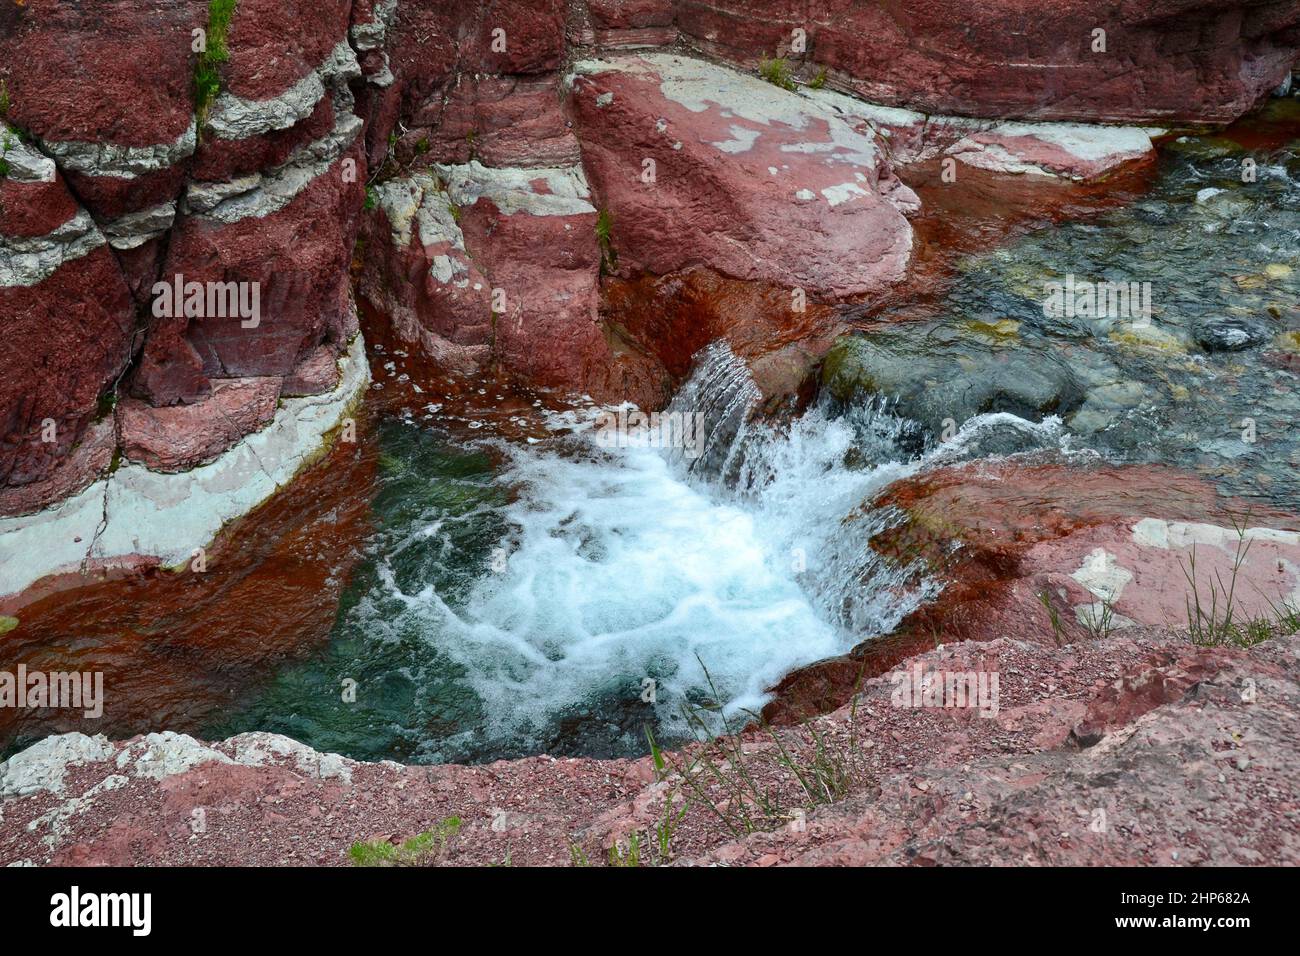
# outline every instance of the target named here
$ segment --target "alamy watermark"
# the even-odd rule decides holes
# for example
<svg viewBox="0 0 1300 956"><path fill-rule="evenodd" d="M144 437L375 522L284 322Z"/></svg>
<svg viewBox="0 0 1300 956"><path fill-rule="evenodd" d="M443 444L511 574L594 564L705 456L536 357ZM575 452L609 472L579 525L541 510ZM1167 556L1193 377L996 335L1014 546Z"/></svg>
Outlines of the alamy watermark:
<svg viewBox="0 0 1300 956"><path fill-rule="evenodd" d="M1152 288L1150 282L1102 282L1080 281L1072 273L1067 275L1064 282L1045 282L1044 315L1049 318L1077 318L1128 319L1139 325L1149 325L1152 317Z"/></svg>
<svg viewBox="0 0 1300 956"><path fill-rule="evenodd" d="M703 413L680 412L676 411L644 413L639 409L625 409L601 412L595 424L597 445L603 449L636 447L673 448L682 449L686 457L694 459L703 455L705 443L705 417Z"/></svg>
<svg viewBox="0 0 1300 956"><path fill-rule="evenodd" d="M111 893L107 892L83 892L74 884L67 893L55 893L50 899L51 911L49 919L50 926L58 928L97 927L129 927L135 937L150 936L151 923L152 894L136 892Z"/></svg>
<svg viewBox="0 0 1300 956"><path fill-rule="evenodd" d="M103 715L103 672L72 672L28 670L25 664L19 664L16 672L0 671L0 707L40 709L80 709L87 719L97 719Z"/></svg>
<svg viewBox="0 0 1300 956"><path fill-rule="evenodd" d="M891 700L893 706L903 708L964 708L977 709L981 717L992 718L999 714L999 672L969 671L959 672L937 671L926 672L922 664L918 663L909 669L894 671L890 675L894 688Z"/></svg>
<svg viewBox="0 0 1300 956"><path fill-rule="evenodd" d="M154 298L152 312L156 318L240 318L241 328L256 329L261 322L260 305L260 282L186 281L182 274L175 274L172 282L160 281L154 284L151 291Z"/></svg>

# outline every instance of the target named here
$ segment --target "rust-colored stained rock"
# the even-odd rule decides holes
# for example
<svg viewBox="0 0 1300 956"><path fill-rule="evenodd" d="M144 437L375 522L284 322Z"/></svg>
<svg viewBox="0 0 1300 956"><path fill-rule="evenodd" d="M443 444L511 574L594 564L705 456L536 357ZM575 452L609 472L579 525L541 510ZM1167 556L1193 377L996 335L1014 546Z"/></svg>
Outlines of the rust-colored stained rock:
<svg viewBox="0 0 1300 956"><path fill-rule="evenodd" d="M156 471L173 472L186 470L214 459L244 436L265 426L274 416L282 382L277 378L226 379L215 383L210 396L195 404L156 408L135 399L123 400L116 411L123 455Z"/></svg>
<svg viewBox="0 0 1300 956"><path fill-rule="evenodd" d="M614 214L614 244L622 269L662 275L700 264L728 276L802 289L811 298L861 296L881 292L902 277L911 253L912 231L899 206L911 207L911 191L899 186L874 135L861 133L834 113L792 93L693 58L656 54L579 64L570 104L580 130L584 161L598 201Z"/></svg>
<svg viewBox="0 0 1300 956"><path fill-rule="evenodd" d="M844 326L836 308L809 302L802 312L793 311L790 291L777 287L723 277L704 268L664 277L642 276L634 279L608 278L604 284L602 314L605 324L621 330L659 361L674 383L680 383L692 371L694 355L711 343L724 338L735 354L747 362L755 382L771 410L792 398L797 406L811 398L816 379L809 374Z"/></svg>
<svg viewBox="0 0 1300 956"><path fill-rule="evenodd" d="M901 6L838 0L813 6L798 0L677 0L677 23L685 35L711 53L749 64L781 53L831 71L832 82L873 101L933 112L972 116L1146 123L1227 122L1243 114L1284 79L1295 60L1300 7L1291 1L1249 6L1238 0L1157 0L1153 2L1062 0L1045 5L1027 0L925 0ZM806 54L791 51L798 30L805 32ZM1104 52L1094 30L1105 30Z"/></svg>

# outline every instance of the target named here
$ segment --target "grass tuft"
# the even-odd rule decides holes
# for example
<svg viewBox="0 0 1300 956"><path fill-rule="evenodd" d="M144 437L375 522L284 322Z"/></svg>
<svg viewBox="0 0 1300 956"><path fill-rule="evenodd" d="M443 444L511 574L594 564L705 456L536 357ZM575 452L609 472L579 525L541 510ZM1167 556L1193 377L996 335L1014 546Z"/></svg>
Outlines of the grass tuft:
<svg viewBox="0 0 1300 956"><path fill-rule="evenodd" d="M194 72L194 84L195 106L199 127L203 126L211 106L221 90L220 67L229 60L228 33L238 0L210 0L208 25L206 30L205 49L199 53Z"/></svg>
<svg viewBox="0 0 1300 956"><path fill-rule="evenodd" d="M714 704L687 709L684 715L700 743L705 745L688 764L681 764L664 755L675 774L694 795L689 805L703 805L713 812L734 836L775 829L791 819L776 788L762 784L751 754L745 752L740 727L734 727L721 711L720 697L709 672L701 661ZM868 782L860 767L857 734L857 694L865 672L860 670L850 710L848 745L840 746L819 730L816 717L805 721L792 736L794 744L757 714L746 711L747 716L768 735L775 748L777 765L785 771L786 781L802 793L799 809L836 803ZM716 735L705 713L718 711L724 733ZM714 787L725 797L721 802L709 790Z"/></svg>
<svg viewBox="0 0 1300 956"><path fill-rule="evenodd" d="M1044 589L1038 596L1040 602L1047 611L1052 628L1055 642L1058 647L1066 643L1064 631L1059 612L1052 601L1050 592Z"/></svg>
<svg viewBox="0 0 1300 956"><path fill-rule="evenodd" d="M585 851L577 843L570 840L569 844L571 861L571 865L575 867L590 867L591 863Z"/></svg>
<svg viewBox="0 0 1300 956"><path fill-rule="evenodd" d="M635 868L641 866L641 854L640 839L638 834L632 833L625 843L616 843L608 850L608 859L610 867L628 867Z"/></svg>
<svg viewBox="0 0 1300 956"><path fill-rule="evenodd" d="M1115 628L1115 612L1112 600L1108 599L1100 599L1099 605L1093 605L1079 618L1089 638L1098 641L1104 640L1110 637Z"/></svg>
<svg viewBox="0 0 1300 956"><path fill-rule="evenodd" d="M1208 588L1203 593L1196 565L1196 548L1194 544L1186 565L1179 562L1190 588L1186 601L1189 633L1193 643L1202 646L1222 646L1251 647L1278 635L1291 635L1300 631L1300 610L1284 599L1279 604L1260 593L1271 609L1271 616L1247 617L1243 621L1237 596L1238 577L1252 543L1247 535L1250 518L1249 512L1239 520L1236 515L1228 515L1239 538L1227 582L1217 571L1208 582Z"/></svg>
<svg viewBox="0 0 1300 956"><path fill-rule="evenodd" d="M784 58L778 57L771 60L765 59L761 61L759 71L761 78L770 83L788 91L795 91L797 87L787 62Z"/></svg>
<svg viewBox="0 0 1300 956"><path fill-rule="evenodd" d="M348 852L354 865L364 867L409 866L427 865L440 857L462 826L459 817L453 816L445 819L429 830L398 844L385 840L359 842L352 844Z"/></svg>

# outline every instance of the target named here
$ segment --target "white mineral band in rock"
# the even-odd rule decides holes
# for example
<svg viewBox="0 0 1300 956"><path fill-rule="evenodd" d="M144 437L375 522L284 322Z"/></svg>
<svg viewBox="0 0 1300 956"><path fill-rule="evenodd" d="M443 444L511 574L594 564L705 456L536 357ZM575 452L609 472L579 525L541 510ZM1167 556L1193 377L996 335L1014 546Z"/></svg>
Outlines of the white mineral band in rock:
<svg viewBox="0 0 1300 956"><path fill-rule="evenodd" d="M327 435L337 428L362 395L370 379L363 339L358 333L341 362L341 379L334 391L321 395L284 399L272 422L264 429L247 436L214 461L183 473L163 474L128 461L75 496L36 514L0 519L0 596L16 594L48 574L77 570L87 558L99 565L130 557L153 558L170 567L188 560L196 548L207 546L227 522L247 514L284 486L322 450Z"/></svg>

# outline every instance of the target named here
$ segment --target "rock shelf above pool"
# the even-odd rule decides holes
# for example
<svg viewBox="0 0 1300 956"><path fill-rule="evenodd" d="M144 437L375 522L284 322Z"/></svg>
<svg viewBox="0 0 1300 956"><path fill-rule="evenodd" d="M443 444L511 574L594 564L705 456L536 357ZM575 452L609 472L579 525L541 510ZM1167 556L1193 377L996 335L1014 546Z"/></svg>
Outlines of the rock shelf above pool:
<svg viewBox="0 0 1300 956"><path fill-rule="evenodd" d="M0 597L16 594L46 575L92 568L146 564L173 566L189 561L196 550L207 546L226 523L252 511L316 458L364 391L370 377L362 337L358 334L341 360L339 385L325 394L283 399L268 426L251 434L207 464L179 473L161 473L129 461L72 497L35 514L0 519Z"/></svg>

